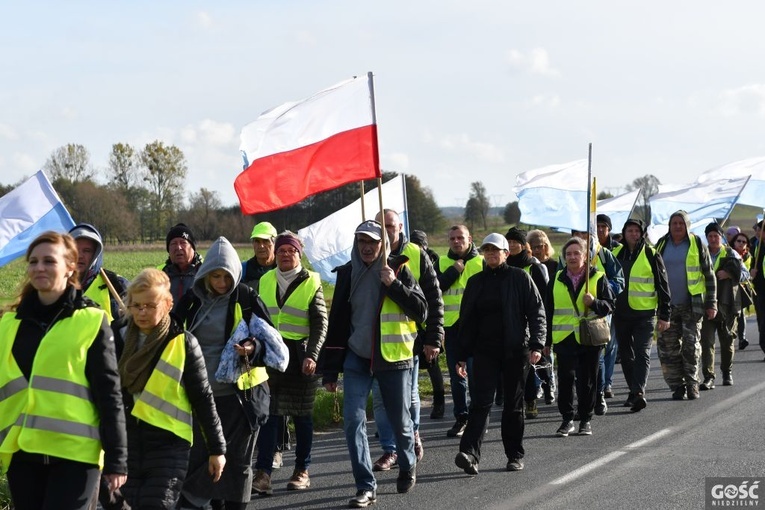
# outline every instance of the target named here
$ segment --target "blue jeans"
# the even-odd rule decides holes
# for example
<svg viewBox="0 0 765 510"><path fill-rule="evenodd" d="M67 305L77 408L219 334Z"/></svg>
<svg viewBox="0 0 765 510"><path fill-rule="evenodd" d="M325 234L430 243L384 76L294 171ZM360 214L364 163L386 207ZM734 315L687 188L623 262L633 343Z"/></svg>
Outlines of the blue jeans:
<svg viewBox="0 0 765 510"><path fill-rule="evenodd" d="M375 379L372 388L374 417L381 446L384 452L392 453L396 453L396 446L395 437L383 403L378 381ZM419 363L419 357L414 355L414 366L410 374L412 387L412 399L410 409L414 432L419 429L420 417L420 402L418 385Z"/></svg>
<svg viewBox="0 0 765 510"><path fill-rule="evenodd" d="M609 314L608 319L610 326L610 331L611 337L604 350L602 350L599 359L599 367L597 387L597 393L603 393L606 387L612 386L616 358L618 351L618 341L616 336L615 327Z"/></svg>
<svg viewBox="0 0 765 510"><path fill-rule="evenodd" d="M283 417L278 415L270 415L268 421L261 427L258 442L258 450L255 468L271 474L274 456L277 446L279 428L283 426ZM308 469L311 463L311 455L313 435L312 415L292 417L295 428L295 438L296 442L295 453L295 469Z"/></svg>
<svg viewBox="0 0 765 510"><path fill-rule="evenodd" d="M453 398L453 411L455 418L460 419L467 420L468 412L468 401L467 397L468 393L469 383L472 378L472 358L467 359L467 366L468 376L467 380L458 376L457 371L456 372L457 356L458 331L459 327L457 324L444 328L445 338L444 342L446 353L447 367L449 372L452 400Z"/></svg>
<svg viewBox="0 0 765 510"><path fill-rule="evenodd" d="M382 399L390 424L395 436L400 469L406 472L415 468L415 462L413 425L410 412L412 390L411 385L411 376L408 370L395 370L370 372L371 360L362 358L348 349L343 368L343 414L345 435L357 490L376 490L377 485L373 472L367 433L366 406L374 379L379 383Z"/></svg>

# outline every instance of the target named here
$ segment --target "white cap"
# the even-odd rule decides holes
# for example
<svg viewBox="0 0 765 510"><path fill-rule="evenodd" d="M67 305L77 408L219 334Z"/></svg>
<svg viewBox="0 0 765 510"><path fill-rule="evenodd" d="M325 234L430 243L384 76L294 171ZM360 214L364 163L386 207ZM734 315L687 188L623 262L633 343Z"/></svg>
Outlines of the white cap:
<svg viewBox="0 0 765 510"><path fill-rule="evenodd" d="M485 237L481 245L480 249L483 250L487 245L491 245L501 250L509 251L509 247L507 239L499 233L492 233Z"/></svg>

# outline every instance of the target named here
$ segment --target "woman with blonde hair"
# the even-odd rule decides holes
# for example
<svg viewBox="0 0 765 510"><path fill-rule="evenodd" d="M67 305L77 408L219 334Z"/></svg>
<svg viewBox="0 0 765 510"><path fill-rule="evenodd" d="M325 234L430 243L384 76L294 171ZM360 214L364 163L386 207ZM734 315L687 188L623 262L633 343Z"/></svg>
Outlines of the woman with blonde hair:
<svg viewBox="0 0 765 510"><path fill-rule="evenodd" d="M125 483L127 470L127 444L124 413L112 333L105 312L83 297L77 267L78 254L75 242L71 236L50 231L37 237L26 250L27 274L20 295L0 319L0 388L4 388L0 408L0 473L6 473L14 508L21 510L52 508L67 510L86 509L94 502L102 467L106 484L114 492Z"/></svg>
<svg viewBox="0 0 765 510"><path fill-rule="evenodd" d="M134 508L175 508L187 472L193 433L193 420L201 427L209 456L208 471L214 482L220 479L225 463L226 445L199 343L170 313L173 303L169 277L163 271L149 268L140 272L127 288L128 317L113 325L119 359L119 368L127 417L129 478L122 491L129 505Z"/></svg>
<svg viewBox="0 0 765 510"><path fill-rule="evenodd" d="M548 270L549 279L552 279L557 272L558 262L553 256L555 252L546 233L541 230L536 229L528 232L526 238L531 250L531 254L541 262Z"/></svg>

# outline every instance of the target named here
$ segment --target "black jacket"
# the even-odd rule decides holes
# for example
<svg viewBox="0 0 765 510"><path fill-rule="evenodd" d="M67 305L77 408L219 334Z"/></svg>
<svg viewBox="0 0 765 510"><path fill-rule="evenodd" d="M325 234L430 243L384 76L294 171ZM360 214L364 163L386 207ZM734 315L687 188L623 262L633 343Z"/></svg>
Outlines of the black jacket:
<svg viewBox="0 0 765 510"><path fill-rule="evenodd" d="M505 358L520 351L533 350L541 352L544 346L547 329L543 301L539 290L525 270L503 264L495 269L486 267L468 280L460 307L459 340L458 360L464 361L473 354L475 347L482 339L478 337L479 323L482 319L481 309L476 305L488 279L500 279L501 298L503 314L502 325L504 352Z"/></svg>
<svg viewBox="0 0 765 510"><path fill-rule="evenodd" d="M98 410L100 419L99 431L103 449L105 453L103 472L109 474L127 474L127 439L125 427L125 417L113 335L105 316L103 322L95 340L87 352L85 374L89 382L93 402ZM49 321L41 321L40 310L41 306L36 291L29 295L20 303L16 311L17 317L21 321L16 338L24 341L14 341L12 353L24 376L29 379L36 352L45 333L55 323L71 317L75 310L98 306L83 295L81 291L70 286L57 303L59 312ZM38 456L41 460L43 455L20 452L16 454L34 462Z"/></svg>
<svg viewBox="0 0 765 510"><path fill-rule="evenodd" d="M333 302L330 312L327 339L319 359L317 372L323 373L323 383L336 382L339 373L343 371L343 364L351 332L351 304L350 299L352 268L352 261L336 268L337 278ZM388 264L396 273L397 279L389 287L381 286L377 317L377 329L379 333L379 314L384 298L388 297L401 307L408 317L418 323L423 322L428 312L427 302L423 292L406 266L401 266L409 259L404 256L391 256L388 260ZM380 334L374 339L375 347L375 356L370 362L370 371L398 369L404 369L412 366L413 358L402 362L390 363L382 359L380 348Z"/></svg>
<svg viewBox="0 0 765 510"><path fill-rule="evenodd" d="M666 269L661 255L653 250L649 249L644 240L640 240L634 251L630 251L626 242L615 255L617 260L621 264L625 279L625 288L616 298L614 317L628 319L635 319L643 317L649 318L657 315L660 320L670 321L670 301L671 297ZM654 278L654 287L657 294L658 302L657 310L635 310L630 307L628 301L630 274L635 261L642 251L645 251L647 259L651 267Z"/></svg>
<svg viewBox="0 0 765 510"><path fill-rule="evenodd" d="M181 334L185 335L186 358L182 376L182 384L185 389L193 411L194 419L199 425L203 433L210 455L224 455L226 451L226 445L219 417L216 410L212 392L208 379L203 354L196 338L190 333L185 331L180 323L173 317L169 332L162 347L157 353L154 365L158 362L162 352L169 341ZM158 428L131 416L131 412L134 405L134 399L132 395L123 389L123 399L125 406L128 430L139 428L144 428L142 438L148 443L159 445L168 440L168 436L175 436L171 432ZM112 327L114 333L118 360L124 351L125 341L122 335L122 330L127 324L126 319L113 322Z"/></svg>

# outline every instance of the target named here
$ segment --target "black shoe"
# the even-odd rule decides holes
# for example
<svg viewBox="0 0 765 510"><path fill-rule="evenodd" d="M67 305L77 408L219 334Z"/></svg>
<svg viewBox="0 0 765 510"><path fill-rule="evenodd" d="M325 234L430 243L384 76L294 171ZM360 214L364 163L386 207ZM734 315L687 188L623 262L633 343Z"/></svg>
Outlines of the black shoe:
<svg viewBox="0 0 765 510"><path fill-rule="evenodd" d="M708 377L706 378L705 378L704 382L699 385L699 390L703 391L715 389L714 377Z"/></svg>
<svg viewBox="0 0 765 510"><path fill-rule="evenodd" d="M514 459L510 459L507 463L506 468L507 471L519 471L524 469L524 465L521 459L515 458Z"/></svg>
<svg viewBox="0 0 765 510"><path fill-rule="evenodd" d="M606 414L608 408L607 404L605 400L604 393L598 393L596 397L596 402L595 404L594 413L599 416L602 416Z"/></svg>
<svg viewBox="0 0 765 510"><path fill-rule="evenodd" d="M688 384L687 387L687 394L688 400L694 400L699 398L699 388L698 384L692 383L694 384Z"/></svg>
<svg viewBox="0 0 765 510"><path fill-rule="evenodd" d="M683 400L685 397L686 393L686 389L684 385L677 388L673 391L672 398L674 400Z"/></svg>
<svg viewBox="0 0 765 510"><path fill-rule="evenodd" d="M544 397L545 404L549 405L555 403L555 398L553 389L550 384L542 382Z"/></svg>
<svg viewBox="0 0 765 510"><path fill-rule="evenodd" d="M723 375L723 386L731 386L733 385L733 381L731 372L724 372Z"/></svg>
<svg viewBox="0 0 765 510"><path fill-rule="evenodd" d="M635 399L635 395L633 393L629 393L627 398L623 405L623 407L632 407L634 404Z"/></svg>
<svg viewBox="0 0 765 510"><path fill-rule="evenodd" d="M416 482L416 470L414 467L408 471L400 471L397 480L396 485L398 493L407 493L415 486Z"/></svg>
<svg viewBox="0 0 765 510"><path fill-rule="evenodd" d="M447 437L460 437L463 435L466 428L466 419L458 418L454 425L447 431Z"/></svg>
<svg viewBox="0 0 765 510"><path fill-rule="evenodd" d="M739 350L744 350L749 344L749 343L746 339L742 339L739 343Z"/></svg>
<svg viewBox="0 0 765 510"><path fill-rule="evenodd" d="M539 413L537 406L535 401L531 401L526 403L525 411L525 415L526 419L533 419L538 417Z"/></svg>
<svg viewBox="0 0 765 510"><path fill-rule="evenodd" d="M478 471L477 462L473 456L469 454L463 452L459 452L455 458L455 464L459 467L464 470L466 474L471 475L477 475Z"/></svg>
<svg viewBox="0 0 765 510"><path fill-rule="evenodd" d="M566 437L575 430L573 423L573 421L568 420L564 420L559 428L556 432L556 435L560 437Z"/></svg>
<svg viewBox="0 0 765 510"><path fill-rule="evenodd" d="M372 490L358 490L355 497L348 501L348 508L363 508L372 505L376 502L376 491Z"/></svg>
<svg viewBox="0 0 765 510"><path fill-rule="evenodd" d="M441 419L444 417L445 409L445 405L442 403L437 403L439 404L434 403L432 409L430 416L430 419Z"/></svg>
<svg viewBox="0 0 765 510"><path fill-rule="evenodd" d="M635 396L633 404L631 408L631 412L638 412L643 409L647 406L647 402L642 393L639 393Z"/></svg>
<svg viewBox="0 0 765 510"><path fill-rule="evenodd" d="M592 435L592 431L591 422L589 421L581 421L580 424L578 434L581 435Z"/></svg>

